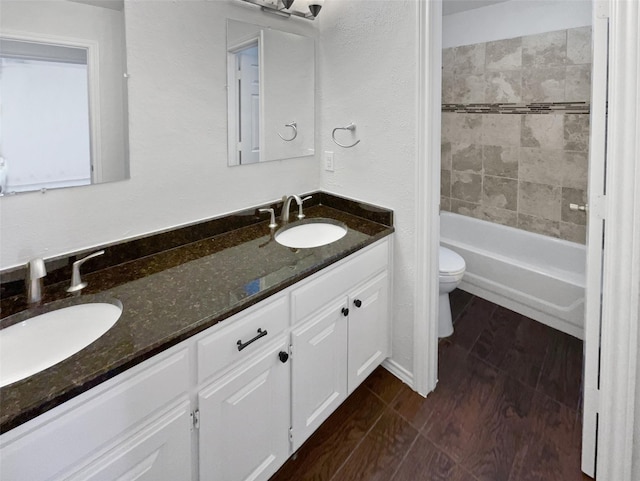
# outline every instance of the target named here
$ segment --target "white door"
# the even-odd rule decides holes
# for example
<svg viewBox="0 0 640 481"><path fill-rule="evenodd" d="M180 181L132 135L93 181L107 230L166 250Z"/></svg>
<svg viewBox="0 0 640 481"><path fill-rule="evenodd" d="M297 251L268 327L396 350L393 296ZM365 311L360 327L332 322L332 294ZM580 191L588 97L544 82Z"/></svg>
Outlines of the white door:
<svg viewBox="0 0 640 481"><path fill-rule="evenodd" d="M238 148L239 156L239 165L260 162L260 102L259 63L258 46L253 46L237 53L238 68L236 81L238 85L239 129Z"/></svg>
<svg viewBox="0 0 640 481"><path fill-rule="evenodd" d="M600 384L601 297L602 293L602 265L604 253L604 214L606 167L606 154L605 143L607 119L606 115L608 64L608 2L598 1L594 3L593 26L593 52L590 143L588 202L587 261L585 303L584 381L583 433L582 452L582 470L591 477L595 476L597 444L598 403Z"/></svg>
<svg viewBox="0 0 640 481"><path fill-rule="evenodd" d="M292 428L293 450L295 451L346 398L347 388L347 335L346 298L342 297L316 313L313 317L292 332Z"/></svg>
<svg viewBox="0 0 640 481"><path fill-rule="evenodd" d="M198 394L200 416L199 449L200 480L205 481L267 481L289 456L290 398L290 371L288 357L288 340L283 337L282 341L204 389ZM280 352L287 353L281 357Z"/></svg>

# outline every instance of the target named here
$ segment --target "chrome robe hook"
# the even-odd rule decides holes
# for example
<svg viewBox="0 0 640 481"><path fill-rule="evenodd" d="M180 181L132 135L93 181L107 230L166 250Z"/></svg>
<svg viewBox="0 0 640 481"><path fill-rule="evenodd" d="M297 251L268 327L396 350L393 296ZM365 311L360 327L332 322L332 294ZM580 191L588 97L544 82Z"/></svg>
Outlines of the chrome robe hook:
<svg viewBox="0 0 640 481"><path fill-rule="evenodd" d="M285 124L285 127L291 127L293 130L293 136L289 139L284 138L279 132L278 135L282 140L289 142L294 140L297 136L297 124L295 121L288 124Z"/></svg>
<svg viewBox="0 0 640 481"><path fill-rule="evenodd" d="M358 140L354 143L350 145L341 144L341 143L336 140L335 136L335 132L338 130L342 130L355 131L356 127L357 126L353 123L352 123L345 127L338 127L333 129L332 134L332 140L339 146L345 148L349 148L353 147L359 143L360 143L360 140Z"/></svg>

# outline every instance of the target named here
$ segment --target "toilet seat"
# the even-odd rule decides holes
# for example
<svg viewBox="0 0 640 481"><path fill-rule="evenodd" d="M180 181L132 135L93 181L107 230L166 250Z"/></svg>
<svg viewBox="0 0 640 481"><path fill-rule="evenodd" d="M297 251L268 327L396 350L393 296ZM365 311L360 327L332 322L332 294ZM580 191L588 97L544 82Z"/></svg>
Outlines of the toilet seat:
<svg viewBox="0 0 640 481"><path fill-rule="evenodd" d="M440 246L439 249L439 272L440 278L447 277L457 277L464 273L465 269L465 261L460 255L448 248Z"/></svg>

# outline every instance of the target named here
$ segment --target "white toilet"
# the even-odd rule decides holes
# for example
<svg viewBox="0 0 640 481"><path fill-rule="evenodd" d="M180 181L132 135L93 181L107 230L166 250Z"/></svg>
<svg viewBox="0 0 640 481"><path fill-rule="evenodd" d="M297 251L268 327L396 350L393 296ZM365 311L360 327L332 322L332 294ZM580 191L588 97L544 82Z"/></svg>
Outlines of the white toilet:
<svg viewBox="0 0 640 481"><path fill-rule="evenodd" d="M455 289L459 284L464 274L466 265L464 259L457 253L445 247L439 246L439 289L438 338L449 337L453 332L453 325L449 297L449 293Z"/></svg>

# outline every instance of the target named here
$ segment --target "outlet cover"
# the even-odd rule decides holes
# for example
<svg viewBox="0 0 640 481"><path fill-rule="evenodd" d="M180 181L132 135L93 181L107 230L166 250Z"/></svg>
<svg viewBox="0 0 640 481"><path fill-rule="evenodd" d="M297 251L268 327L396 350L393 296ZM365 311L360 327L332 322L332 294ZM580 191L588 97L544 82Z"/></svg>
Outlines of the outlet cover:
<svg viewBox="0 0 640 481"><path fill-rule="evenodd" d="M324 154L324 167L326 171L333 172L335 171L334 160L334 153L330 151L325 151Z"/></svg>

